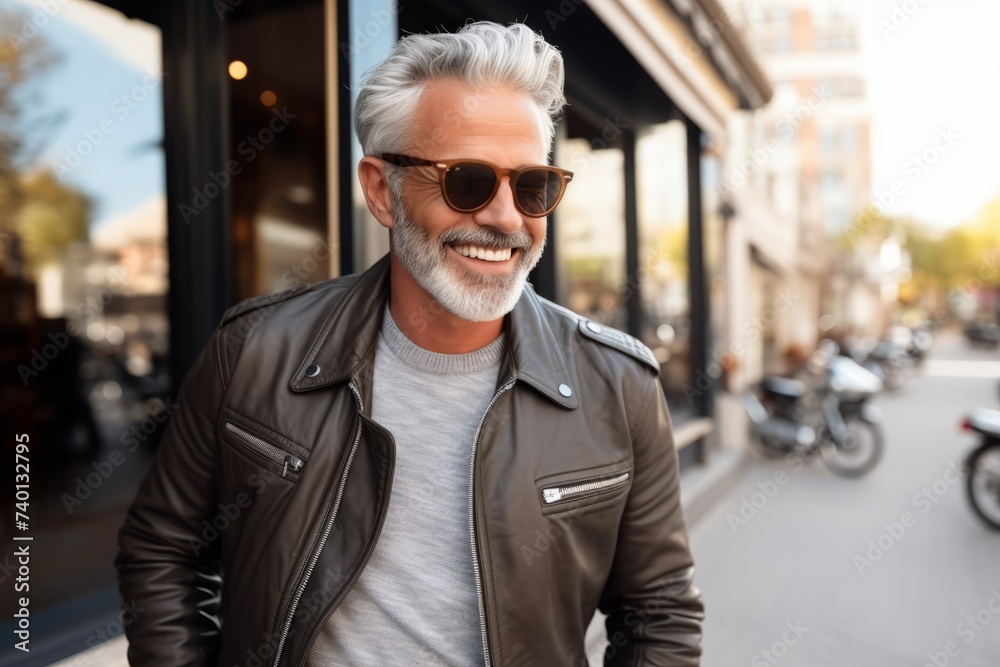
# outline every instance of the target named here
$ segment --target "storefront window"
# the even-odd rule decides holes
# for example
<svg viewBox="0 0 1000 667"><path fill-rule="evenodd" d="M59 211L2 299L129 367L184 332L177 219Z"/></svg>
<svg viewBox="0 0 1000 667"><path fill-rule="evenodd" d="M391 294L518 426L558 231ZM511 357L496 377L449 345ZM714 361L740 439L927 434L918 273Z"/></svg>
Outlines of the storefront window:
<svg viewBox="0 0 1000 667"><path fill-rule="evenodd" d="M623 330L627 328L625 260L624 154L622 148L608 147L597 129L591 139L587 134L573 138L560 137L557 141L556 164L574 172L574 177L559 207L552 230L558 255L557 278L558 302L584 316ZM571 119L569 123L572 129L578 119Z"/></svg>
<svg viewBox="0 0 1000 667"><path fill-rule="evenodd" d="M783 304L781 286L783 281L781 277L759 258L759 254L754 252L750 268L750 304L752 313L761 313L755 337L759 339L756 344L750 346L748 357L748 369L750 377L758 378L769 375L781 375L787 371L783 357L779 331L787 319L774 304Z"/></svg>
<svg viewBox="0 0 1000 667"><path fill-rule="evenodd" d="M67 633L119 607L114 562L119 529L174 406L168 373L169 329L165 303L168 289L161 43L160 29L100 7L75 7L72 18L37 7L0 11L0 212L0 353L6 361L0 387L0 412L5 448L0 495L0 533L7 557L0 557L2 635L8 638L0 649L0 663L13 664L26 655L14 647L13 618L23 594L30 603L30 649L38 661L46 646L68 645ZM13 545L30 545L30 588L15 595ZM22 443L19 473L27 476L27 487L15 488L15 443Z"/></svg>
<svg viewBox="0 0 1000 667"><path fill-rule="evenodd" d="M689 387L692 374L690 362L690 328L688 246L687 145L685 124L681 121L671 121L646 129L637 139L636 163L639 258L638 280L642 309L642 327L639 338L651 348L661 364L661 378L673 414L677 420L692 412L693 404L684 387Z"/></svg>
<svg viewBox="0 0 1000 667"><path fill-rule="evenodd" d="M227 164L231 179L232 231L236 300L291 288L302 283L315 283L329 278L338 258L338 226L330 224L327 201L326 57L324 51L324 6L321 0L286 7L245 3L237 6L226 19L229 79L229 134Z"/></svg>

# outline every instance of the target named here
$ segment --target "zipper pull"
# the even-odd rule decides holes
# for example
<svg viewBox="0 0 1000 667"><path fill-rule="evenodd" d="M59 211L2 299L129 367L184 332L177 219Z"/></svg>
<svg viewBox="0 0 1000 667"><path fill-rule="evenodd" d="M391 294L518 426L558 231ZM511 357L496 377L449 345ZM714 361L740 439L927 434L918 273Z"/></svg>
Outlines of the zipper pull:
<svg viewBox="0 0 1000 667"><path fill-rule="evenodd" d="M303 464L302 460L288 455L284 459L284 464L282 477L285 478L290 467L293 472L298 472L301 468Z"/></svg>
<svg viewBox="0 0 1000 667"><path fill-rule="evenodd" d="M562 490L557 487L555 488L548 488L543 490L543 497L545 502L549 503L557 501L562 498Z"/></svg>

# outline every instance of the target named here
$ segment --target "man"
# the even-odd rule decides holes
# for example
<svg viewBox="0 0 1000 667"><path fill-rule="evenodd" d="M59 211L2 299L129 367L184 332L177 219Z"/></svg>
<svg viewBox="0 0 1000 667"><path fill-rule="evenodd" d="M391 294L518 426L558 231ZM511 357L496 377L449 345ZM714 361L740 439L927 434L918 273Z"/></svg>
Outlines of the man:
<svg viewBox="0 0 1000 667"><path fill-rule="evenodd" d="M679 502L677 461L658 365L648 348L629 336L593 323L536 295L525 279L544 249L547 215L557 205L573 174L545 164L553 138L553 117L564 105L562 56L525 26L474 23L455 34L410 36L370 74L356 104L356 128L365 154L358 171L369 208L390 234L391 252L367 271L243 302L228 310L182 386L178 410L122 529L118 560L123 598L142 610L127 628L132 665L586 665L584 632L596 608L607 614L607 665L698 665L702 611Z"/></svg>

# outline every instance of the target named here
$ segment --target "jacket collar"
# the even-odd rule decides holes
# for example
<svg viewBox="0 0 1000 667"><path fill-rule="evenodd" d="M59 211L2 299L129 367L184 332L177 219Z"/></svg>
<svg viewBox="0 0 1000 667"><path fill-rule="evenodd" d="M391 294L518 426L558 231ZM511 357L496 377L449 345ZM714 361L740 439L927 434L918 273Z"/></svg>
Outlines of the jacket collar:
<svg viewBox="0 0 1000 667"><path fill-rule="evenodd" d="M301 392L327 386L350 378L373 353L389 291L389 253L357 277L333 306L289 384L292 391ZM528 282L514 308L503 320L507 341L507 350L501 363L499 386L511 380L522 380L551 400L567 408L576 408L578 404L576 383L568 371L565 356L558 344L545 316L542 302ZM307 373L307 368L314 374L311 378Z"/></svg>

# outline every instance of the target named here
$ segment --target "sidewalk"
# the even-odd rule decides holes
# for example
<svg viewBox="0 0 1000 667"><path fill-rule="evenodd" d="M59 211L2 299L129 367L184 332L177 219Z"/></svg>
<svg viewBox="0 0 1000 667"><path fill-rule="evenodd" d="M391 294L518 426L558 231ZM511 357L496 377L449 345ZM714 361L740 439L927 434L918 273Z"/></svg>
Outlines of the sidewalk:
<svg viewBox="0 0 1000 667"><path fill-rule="evenodd" d="M128 644L124 636L120 636L93 648L51 665L51 667L130 667L126 656Z"/></svg>
<svg viewBox="0 0 1000 667"><path fill-rule="evenodd" d="M941 336L924 373L895 394L881 395L874 403L884 411L887 450L881 464L868 476L859 480L836 478L817 460L795 473L788 464L747 459L744 475L706 517L692 527L691 536L697 571L696 580L706 602L704 667L780 664L784 667L909 667L927 665L955 667L997 667L1000 655L1000 535L989 531L974 518L964 495L964 478L954 474L954 467L977 441L957 428L962 415L973 406L997 407L996 379L1000 373L1000 354L966 349L958 339ZM772 495L760 493L766 488L780 469L789 477ZM756 494L756 503L748 510L743 502Z"/></svg>

